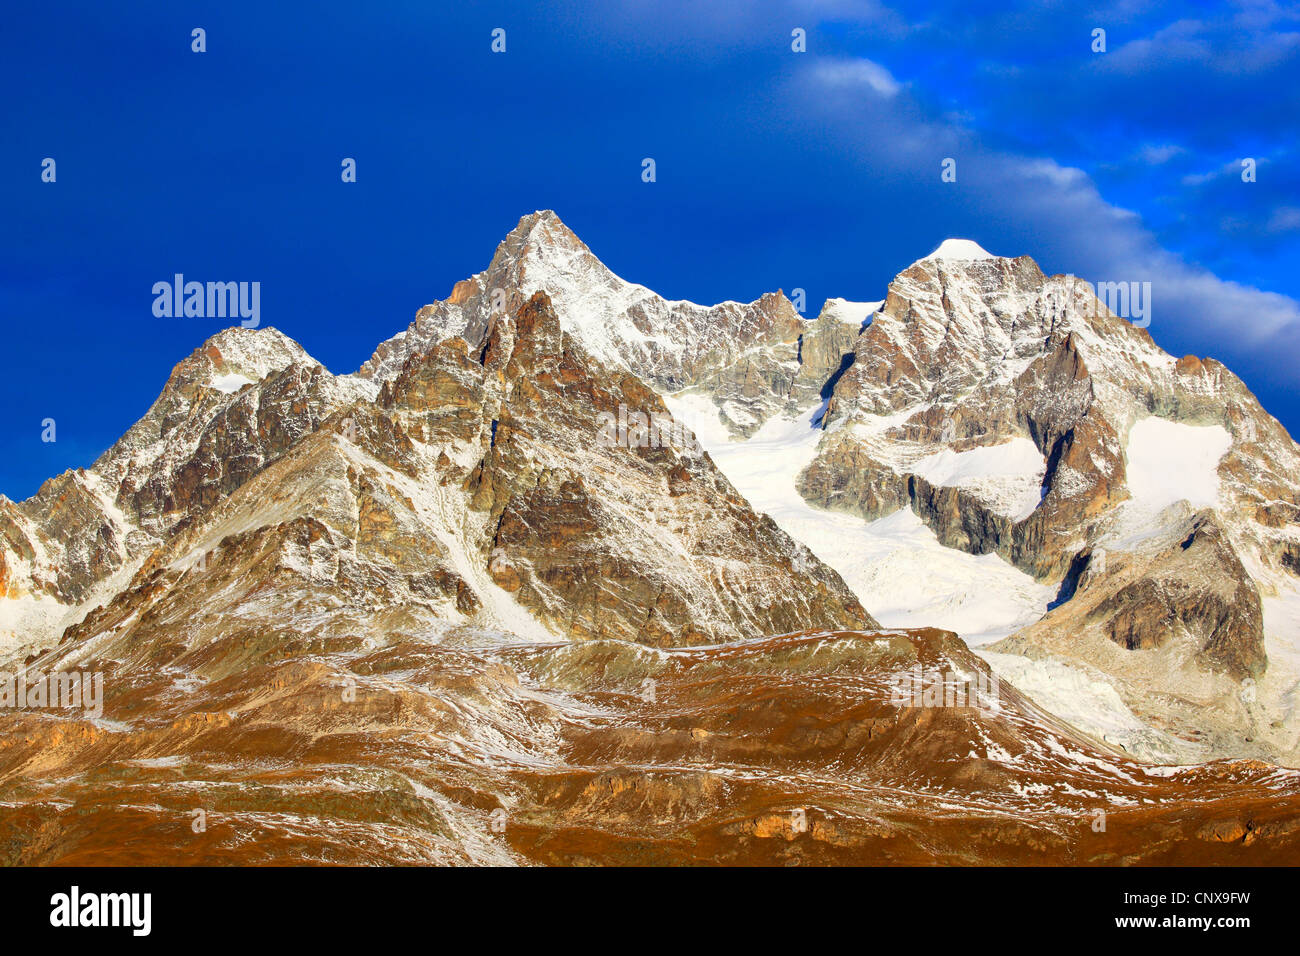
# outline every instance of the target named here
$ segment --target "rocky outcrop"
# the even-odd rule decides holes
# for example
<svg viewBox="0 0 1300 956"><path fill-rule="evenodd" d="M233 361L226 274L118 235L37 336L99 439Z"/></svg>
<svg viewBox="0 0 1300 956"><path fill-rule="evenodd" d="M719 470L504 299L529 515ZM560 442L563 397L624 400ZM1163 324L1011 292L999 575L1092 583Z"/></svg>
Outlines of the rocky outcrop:
<svg viewBox="0 0 1300 956"><path fill-rule="evenodd" d="M839 380L854 360L854 349L863 327L838 315L829 301L817 319L805 325L799 340L799 372L796 378L796 389L790 396L800 409L812 403L811 399L828 399Z"/></svg>
<svg viewBox="0 0 1300 956"><path fill-rule="evenodd" d="M710 643L848 620L871 620L838 576L764 517L755 514L673 419L656 394L631 374L603 369L566 334L547 295L538 292L514 318L496 320L475 358L467 344L453 338L408 361L404 371L386 384L379 400L411 420L428 421L431 434L480 441L485 452L462 479L474 508L488 513L491 535L482 544L493 580L557 631L571 637L624 639L663 645ZM668 440L608 442L603 423L638 414L663 427Z"/></svg>
<svg viewBox="0 0 1300 956"><path fill-rule="evenodd" d="M1129 649L1158 647L1185 633L1198 644L1197 657L1212 667L1221 668L1238 677L1259 677L1267 665L1259 593L1211 514L1202 514L1195 520L1185 540L1156 554L1137 579L1125 584L1111 582L1111 593L1090 608L1085 619L1088 623L1102 622L1108 638Z"/></svg>

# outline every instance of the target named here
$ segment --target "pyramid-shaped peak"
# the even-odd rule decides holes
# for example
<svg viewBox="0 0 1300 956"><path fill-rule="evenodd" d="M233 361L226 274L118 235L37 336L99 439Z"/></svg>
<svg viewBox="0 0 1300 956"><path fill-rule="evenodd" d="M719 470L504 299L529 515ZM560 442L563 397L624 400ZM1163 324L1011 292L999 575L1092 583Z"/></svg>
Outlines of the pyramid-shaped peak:
<svg viewBox="0 0 1300 956"><path fill-rule="evenodd" d="M507 243L512 239L527 241L563 242L586 247L572 230L567 226L553 210L546 209L537 211L523 216L507 237Z"/></svg>
<svg viewBox="0 0 1300 956"><path fill-rule="evenodd" d="M554 295L556 282L569 282L584 274L596 274L601 284L611 279L606 268L579 237L551 210L540 210L523 216L498 246L488 273L494 283L510 286L529 273ZM503 268L514 276L510 280L500 274Z"/></svg>
<svg viewBox="0 0 1300 956"><path fill-rule="evenodd" d="M939 259L953 261L966 261L999 258L994 256L973 240L961 238L947 238L935 250L925 257L926 260Z"/></svg>

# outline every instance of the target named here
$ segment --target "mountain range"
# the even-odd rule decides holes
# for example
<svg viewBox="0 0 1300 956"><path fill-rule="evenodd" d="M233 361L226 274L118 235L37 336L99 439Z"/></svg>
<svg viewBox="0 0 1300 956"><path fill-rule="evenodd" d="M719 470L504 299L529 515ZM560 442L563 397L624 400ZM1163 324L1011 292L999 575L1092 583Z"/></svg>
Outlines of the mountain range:
<svg viewBox="0 0 1300 956"><path fill-rule="evenodd" d="M0 826L9 863L432 862L564 863L1285 862L1300 843L1300 581L1300 449L1236 376L1212 358L1170 356L1072 276L1045 276L1030 257L995 257L967 240L949 240L899 274L877 302L831 299L809 319L781 292L708 307L665 298L616 276L550 211L524 216L482 272L457 283L348 376L332 374L276 329L225 329L177 365L150 411L90 467L52 478L27 502L0 501L0 666L25 673L98 672L106 677L102 716L28 709L0 713ZM920 673L992 688L993 707L901 703L896 689ZM692 441L663 441L635 423L657 423Z"/></svg>

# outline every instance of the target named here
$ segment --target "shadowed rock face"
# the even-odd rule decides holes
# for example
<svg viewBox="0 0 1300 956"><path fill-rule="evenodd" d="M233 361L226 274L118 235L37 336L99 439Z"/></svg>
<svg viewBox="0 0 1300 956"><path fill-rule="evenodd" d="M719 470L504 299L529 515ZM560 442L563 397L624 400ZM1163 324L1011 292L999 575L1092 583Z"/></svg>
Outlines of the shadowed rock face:
<svg viewBox="0 0 1300 956"><path fill-rule="evenodd" d="M1300 778L1249 760L1186 768L1149 768L1114 754L1054 721L1003 684L972 706L928 706L896 690L914 670L988 680L988 671L951 633L932 631L818 632L665 652L619 641L537 644L503 643L478 630L449 630L441 644L411 638L317 640L268 628L242 638L202 642L156 636L134 642L131 658L87 657L70 646L46 663L106 669L105 724L18 713L0 736L0 851L8 864L536 863L553 864L1264 864L1294 862L1300 852Z"/></svg>

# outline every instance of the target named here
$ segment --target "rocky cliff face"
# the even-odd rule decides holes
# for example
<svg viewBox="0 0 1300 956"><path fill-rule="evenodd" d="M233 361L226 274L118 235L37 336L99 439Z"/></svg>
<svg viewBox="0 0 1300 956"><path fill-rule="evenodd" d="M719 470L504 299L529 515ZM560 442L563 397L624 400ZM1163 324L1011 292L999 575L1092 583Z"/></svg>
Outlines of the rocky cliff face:
<svg viewBox="0 0 1300 956"><path fill-rule="evenodd" d="M843 372L851 365L862 322L853 320L856 310L840 309L841 300L829 300L817 319L769 334L766 339L735 358L727 358L684 391L706 395L716 404L719 419L733 436L751 437L763 424L775 416L793 417L829 396Z"/></svg>
<svg viewBox="0 0 1300 956"><path fill-rule="evenodd" d="M1065 569L1081 523L1125 497L1123 451L1118 432L1136 417L1136 400L1109 410L1097 395L1152 386L1153 372L1145 367L1130 382L1109 382L1146 362L1167 364L1147 335L1070 288L1065 278L1047 279L1027 256L1019 259L921 260L895 279L883 307L857 341L853 362L835 386L827 413L828 437L822 454L806 476L803 488L812 501L874 517L912 503L946 543L980 553L995 551L1037 575L1058 575ZM957 484L930 479L944 470L933 456L947 452L957 467L973 462L972 451L1000 448L1009 461L987 463L998 473ZM1036 450L1018 474L1013 467L1024 459L1008 444L1013 439L1031 440Z"/></svg>
<svg viewBox="0 0 1300 956"><path fill-rule="evenodd" d="M86 473L58 478L21 510L6 506L7 567L49 545L56 528L65 552L52 558L44 593L70 611L80 607L86 620L60 618L62 641L90 640L110 630L112 646L136 647L146 634L169 632L185 621L206 640L223 641L251 629L305 629L329 640L393 628L417 630L464 622L568 639L616 638L667 646L728 641L814 626L857 627L875 624L836 573L745 503L641 379L622 369L606 369L569 338L545 293L537 293L513 316L499 315L476 346L457 336L411 356L381 390L361 379L336 378L275 330L224 332L179 365L148 415ZM640 416L662 428L611 434L602 424ZM83 607L94 586L118 573L113 593ZM59 634L29 634L28 646L48 646Z"/></svg>
<svg viewBox="0 0 1300 956"><path fill-rule="evenodd" d="M451 339L408 361L402 373L385 384L379 404L396 410L409 429L425 419L453 430L438 434L479 443L484 455L463 475L452 465L443 478L464 483L473 509L485 512L491 533L482 544L493 580L560 633L573 637L614 637L666 645L713 642L796 629L806 621L870 620L839 577L763 516L756 515L675 423L656 394L632 374L602 368L564 332L547 295L538 293L512 318L494 321L475 359L462 339ZM605 433L603 421L640 416L667 426L667 434L618 439ZM456 396L452 419L440 418L448 390ZM466 400L480 411L478 422L460 414Z"/></svg>

